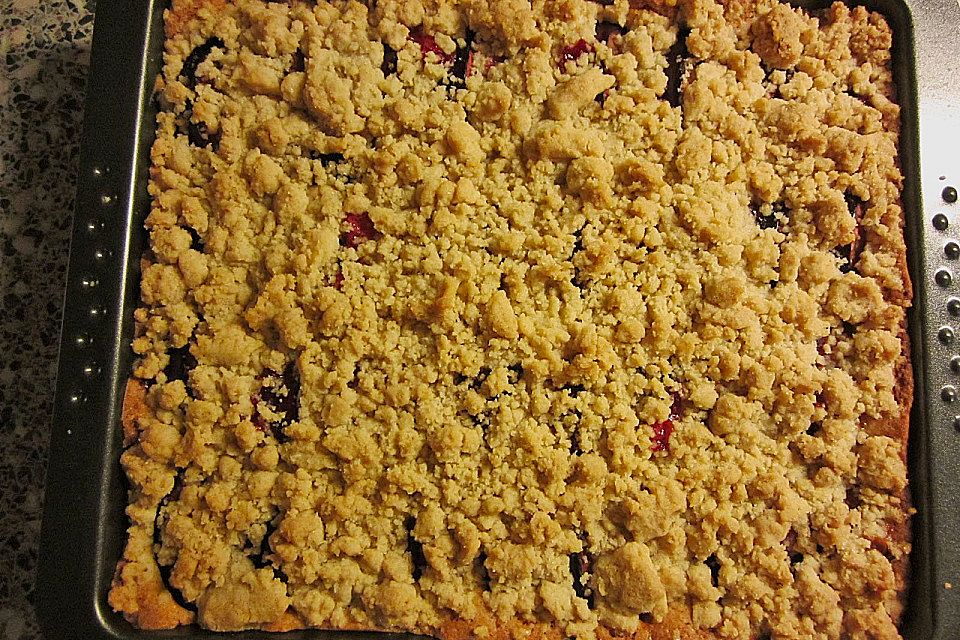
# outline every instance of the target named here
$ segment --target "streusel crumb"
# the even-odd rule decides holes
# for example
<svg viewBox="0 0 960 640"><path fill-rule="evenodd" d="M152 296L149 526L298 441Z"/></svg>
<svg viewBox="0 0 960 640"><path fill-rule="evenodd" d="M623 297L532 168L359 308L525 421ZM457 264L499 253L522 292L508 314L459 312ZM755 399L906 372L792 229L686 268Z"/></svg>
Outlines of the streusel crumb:
<svg viewBox="0 0 960 640"><path fill-rule="evenodd" d="M912 295L906 269L897 149L899 118L890 66L891 33L882 16L838 3L812 14L772 0L587 1L433 0L323 1L175 0L169 9L150 182L149 250L144 257L134 349L138 356L125 405L123 464L130 482L129 539L109 596L113 607L142 629L194 623L213 630L320 628L408 630L448 638L561 638L894 639L910 550L905 451L912 387L904 316Z"/></svg>

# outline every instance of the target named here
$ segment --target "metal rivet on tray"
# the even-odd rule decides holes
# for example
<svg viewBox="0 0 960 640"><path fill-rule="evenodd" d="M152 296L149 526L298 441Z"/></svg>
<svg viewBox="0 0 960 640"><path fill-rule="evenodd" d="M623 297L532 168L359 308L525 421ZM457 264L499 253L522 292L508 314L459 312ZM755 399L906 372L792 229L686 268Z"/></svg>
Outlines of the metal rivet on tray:
<svg viewBox="0 0 960 640"><path fill-rule="evenodd" d="M948 402L954 402L957 398L957 391L955 387L951 385L947 385L941 388L940 395L943 401Z"/></svg>
<svg viewBox="0 0 960 640"><path fill-rule="evenodd" d="M98 284L98 280L93 277L87 276L82 279L81 283L83 287L90 288L95 288Z"/></svg>
<svg viewBox="0 0 960 640"><path fill-rule="evenodd" d="M960 356L954 356L950 362L950 369L955 373L960 373Z"/></svg>
<svg viewBox="0 0 960 640"><path fill-rule="evenodd" d="M91 232L96 232L104 228L104 223L99 220L92 220L87 223L87 230Z"/></svg>
<svg viewBox="0 0 960 640"><path fill-rule="evenodd" d="M941 213L938 213L933 217L932 222L935 229L942 231L947 230L949 223L947 216Z"/></svg>
<svg viewBox="0 0 960 640"><path fill-rule="evenodd" d="M78 347L84 347L88 346L92 343L92 339L89 335L85 334L78 334L75 338L75 342Z"/></svg>
<svg viewBox="0 0 960 640"><path fill-rule="evenodd" d="M953 316L960 316L960 299L955 298L951 298L947 303L946 307L949 314Z"/></svg>
<svg viewBox="0 0 960 640"><path fill-rule="evenodd" d="M104 205L108 205L112 203L114 199L111 195L107 194L103 194L100 199L102 204Z"/></svg>
<svg viewBox="0 0 960 640"><path fill-rule="evenodd" d="M110 251L106 250L96 250L94 253L94 258L99 261L107 258L111 255Z"/></svg>
<svg viewBox="0 0 960 640"><path fill-rule="evenodd" d="M956 416L953 421L953 425L955 429L960 430L960 415Z"/></svg>
<svg viewBox="0 0 960 640"><path fill-rule="evenodd" d="M952 282L952 275L950 271L943 269L940 270L935 273L935 280L937 284L943 287L949 286Z"/></svg>
<svg viewBox="0 0 960 640"><path fill-rule="evenodd" d="M106 315L106 308L101 306L96 306L91 308L89 312L91 316L96 317L102 317Z"/></svg>
<svg viewBox="0 0 960 640"><path fill-rule="evenodd" d="M98 364L92 362L85 365L83 369L83 375L90 377L100 374L101 368Z"/></svg>
<svg viewBox="0 0 960 640"><path fill-rule="evenodd" d="M955 203L958 198L958 194L957 189L952 186L948 186L943 189L942 193L942 197L945 202L950 203Z"/></svg>
<svg viewBox="0 0 960 640"><path fill-rule="evenodd" d="M938 333L938 337L941 342L945 344L949 344L953 342L955 337L954 332L951 327L945 326L939 329Z"/></svg>
<svg viewBox="0 0 960 640"><path fill-rule="evenodd" d="M98 167L94 167L92 171L92 172L95 177L99 177L103 174L102 170Z"/></svg>
<svg viewBox="0 0 960 640"><path fill-rule="evenodd" d="M86 396L80 392L76 392L70 395L69 400L72 404L83 404L86 400Z"/></svg>
<svg viewBox="0 0 960 640"><path fill-rule="evenodd" d="M944 247L944 253L947 259L954 260L960 257L960 244L951 241L947 243Z"/></svg>

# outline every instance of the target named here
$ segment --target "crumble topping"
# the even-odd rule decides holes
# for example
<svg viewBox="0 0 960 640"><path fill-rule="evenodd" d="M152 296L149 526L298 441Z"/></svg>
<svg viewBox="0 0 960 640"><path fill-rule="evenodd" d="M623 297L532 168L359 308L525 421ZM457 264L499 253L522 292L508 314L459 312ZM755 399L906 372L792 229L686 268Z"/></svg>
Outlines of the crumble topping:
<svg viewBox="0 0 960 640"><path fill-rule="evenodd" d="M905 454L911 380L904 322L912 291L906 272L897 146L899 119L890 70L891 32L880 15L837 3L815 15L769 0L656 2L405 0L175 2L168 12L157 133L151 156L150 248L143 261L133 389L127 396L123 464L131 484L129 541L110 595L112 605L141 627L161 628L194 622L211 629L392 628L441 635L521 637L539 628L559 637L674 629L692 638L896 638L909 549Z"/></svg>

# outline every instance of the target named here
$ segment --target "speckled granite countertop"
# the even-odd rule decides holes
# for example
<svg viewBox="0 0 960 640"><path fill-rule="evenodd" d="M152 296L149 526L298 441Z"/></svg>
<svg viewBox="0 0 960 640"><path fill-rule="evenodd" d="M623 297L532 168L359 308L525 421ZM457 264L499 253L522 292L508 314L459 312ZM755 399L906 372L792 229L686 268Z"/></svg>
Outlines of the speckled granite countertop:
<svg viewBox="0 0 960 640"><path fill-rule="evenodd" d="M0 352L4 353L0 368L0 638L7 640L40 638L40 634L32 606L46 460L56 372L56 361L74 196L76 170L85 85L93 22L93 3L80 0L6 0L0 13L0 150Z"/></svg>

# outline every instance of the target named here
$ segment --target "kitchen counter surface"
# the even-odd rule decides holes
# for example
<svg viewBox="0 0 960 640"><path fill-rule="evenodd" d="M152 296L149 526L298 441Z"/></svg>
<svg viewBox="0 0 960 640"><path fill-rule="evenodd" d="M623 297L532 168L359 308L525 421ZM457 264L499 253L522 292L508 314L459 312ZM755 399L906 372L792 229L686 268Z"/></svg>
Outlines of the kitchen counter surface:
<svg viewBox="0 0 960 640"><path fill-rule="evenodd" d="M48 443L54 390L61 311L67 265L83 101L93 23L93 3L80 0L10 0L0 14L0 160L0 353L0 508L0 638L7 640L40 638L40 634L32 607Z"/></svg>

